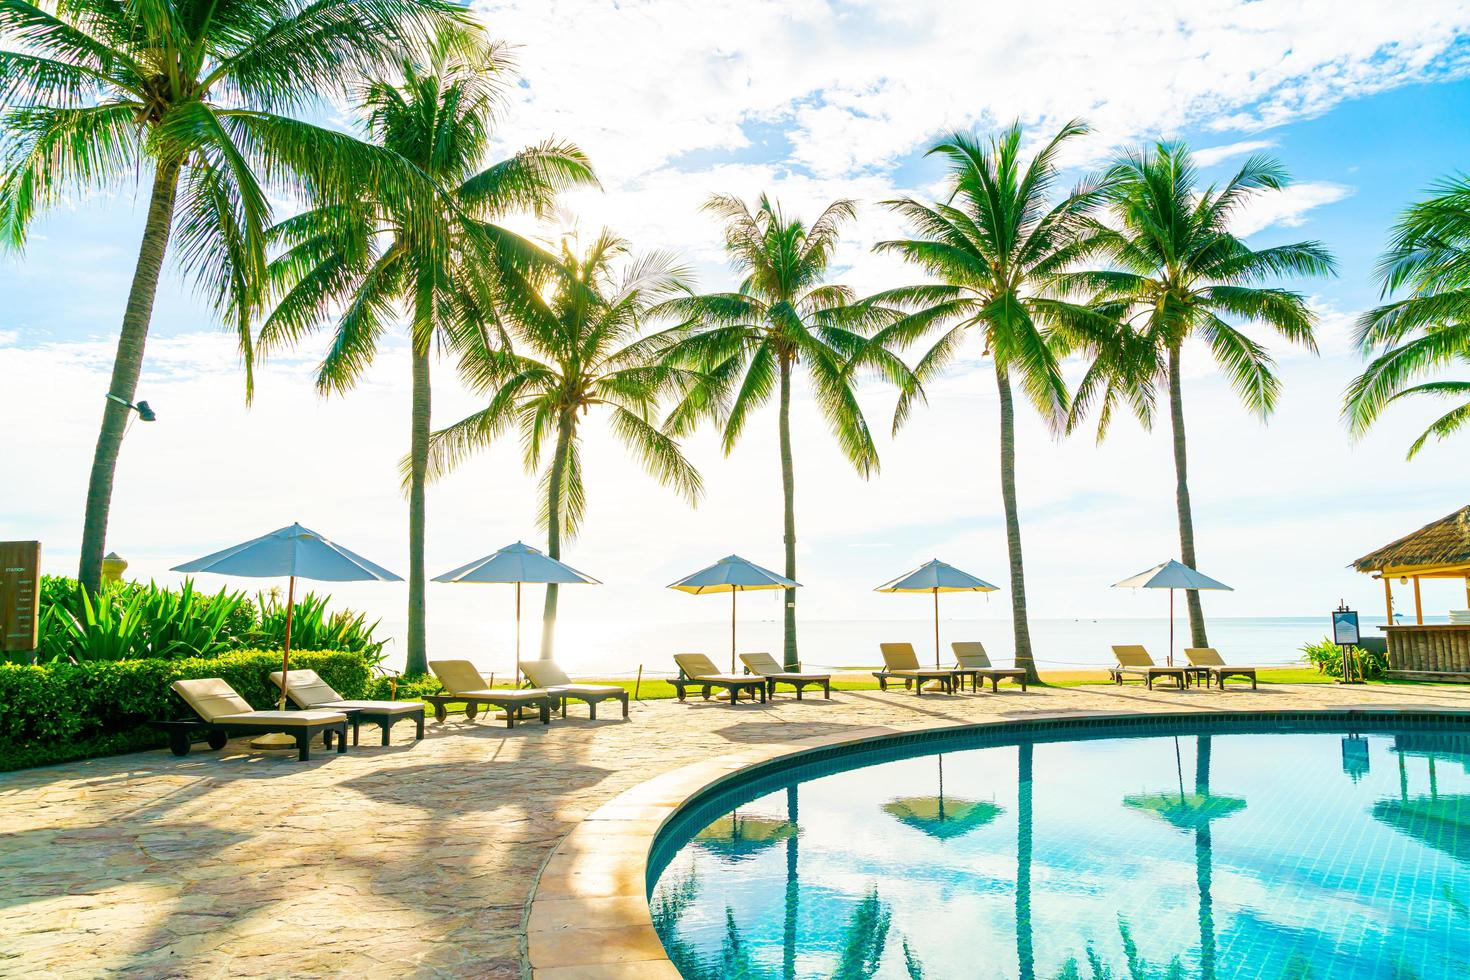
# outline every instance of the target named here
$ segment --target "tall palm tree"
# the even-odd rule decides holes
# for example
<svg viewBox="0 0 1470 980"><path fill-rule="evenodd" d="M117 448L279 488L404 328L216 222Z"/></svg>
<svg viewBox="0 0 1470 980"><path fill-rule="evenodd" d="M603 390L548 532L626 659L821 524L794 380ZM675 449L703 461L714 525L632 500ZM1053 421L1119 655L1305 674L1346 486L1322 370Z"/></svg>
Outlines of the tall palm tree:
<svg viewBox="0 0 1470 980"><path fill-rule="evenodd" d="M1457 399L1470 396L1470 379L1415 382L1421 377L1452 364L1470 364L1470 176L1460 175L1437 182L1431 197L1408 208L1397 223L1388 249L1380 261L1378 273L1385 296L1406 289L1407 296L1366 312L1358 322L1357 340L1364 353L1380 352L1348 389L1344 414L1354 435L1362 435L1393 400L1423 395ZM1443 440L1470 422L1469 399L1434 421L1411 445L1407 456L1414 457L1432 436Z"/></svg>
<svg viewBox="0 0 1470 980"><path fill-rule="evenodd" d="M260 330L259 352L291 344L328 323L334 324L330 347L317 373L317 388L324 394L350 391L372 361L382 337L405 311L411 348L411 434L405 483L409 502L409 596L406 671L413 674L426 672L424 539L431 412L430 368L435 341L455 346L489 335L497 306L526 302L534 290L534 268L543 257L533 245L494 223L510 212L547 210L562 187L595 180L584 155L573 145L548 141L481 170L506 68L498 50L480 38L477 44L439 45L422 61L405 61L396 80L372 80L361 89L357 103L369 139L424 174L438 191L431 206L389 194L322 198L313 209L277 225L273 236L283 250L269 270L277 304Z"/></svg>
<svg viewBox="0 0 1470 980"><path fill-rule="evenodd" d="M684 287L685 273L664 252L633 258L625 241L605 230L582 256L565 241L560 262L547 281L551 298L543 302L534 293L528 302L508 304L506 319L516 345L484 343L465 349L461 370L472 386L490 399L487 407L432 435L429 472L436 478L514 427L521 438L528 470L543 472L541 521L547 532L548 556L559 559L563 542L577 534L585 512L586 494L581 467L582 421L594 407L602 410L613 433L659 483L673 488L693 504L702 492L701 479L676 442L652 422L660 397L679 394L689 381L685 373L661 360L667 341L662 335L643 336L646 327L657 320L656 305ZM541 656L548 659L553 653L558 587L551 583L546 589ZM548 440L551 444L549 461L543 457Z"/></svg>
<svg viewBox="0 0 1470 980"><path fill-rule="evenodd" d="M1105 236L1115 270L1077 273L1062 278L1068 288L1095 290L1098 306L1123 326L1095 348L1100 357L1077 391L1071 421L1075 424L1092 402L1101 401L1103 429L1116 398L1125 399L1146 424L1152 416L1155 379L1167 385L1172 433L1181 560L1193 568L1197 563L1189 485L1182 392L1182 354L1186 341L1194 337L1207 343L1220 370L1247 408L1264 419L1273 410L1280 387L1269 352L1226 318L1267 325L1287 339L1315 351L1313 332L1316 317L1301 294L1261 283L1276 277L1329 275L1335 273L1334 261L1322 243L1308 241L1254 250L1229 229L1241 208L1261 193L1282 190L1290 181L1281 166L1267 155L1252 156L1223 186L1200 189L1198 172L1187 147L1178 143L1162 143L1126 154L1112 165L1106 177L1107 194L1118 228ZM1202 609L1197 591L1187 591L1192 645L1208 646Z"/></svg>
<svg viewBox="0 0 1470 980"><path fill-rule="evenodd" d="M874 346L903 347L932 332L940 334L913 371L920 383L944 368L973 334L992 363L999 399L1000 476L1007 535L1016 662L1034 683L1038 680L1029 632L1016 487L1013 382L1054 428L1061 429L1069 401L1058 360L1048 342L1048 332L1066 326L1085 331L1098 316L1052 291L1055 276L1090 255L1097 232L1090 218L1099 201L1099 186L1086 181L1058 199L1052 198L1059 179L1056 155L1067 141L1088 131L1082 123L1070 122L1027 161L1022 156L1022 129L1017 123L989 141L958 132L933 147L928 154L942 156L949 163L949 196L942 202L927 204L908 198L887 202L921 237L881 242L874 248L898 254L930 274L932 282L883 292L869 301L910 311L906 316L874 335ZM895 430L907 419L917 388L901 395L894 420Z"/></svg>
<svg viewBox="0 0 1470 980"><path fill-rule="evenodd" d="M668 361L704 372L709 382L696 386L665 422L670 432L685 433L702 417L712 416L720 423L724 452L731 453L751 413L776 394L783 497L784 575L796 577L795 479L790 419L793 380L798 365L803 365L818 407L845 455L864 477L878 470L877 450L854 391L853 359L865 349L864 327L876 316L874 310L855 302L851 288L827 282L831 260L842 226L855 216L855 204L844 199L833 202L808 226L762 194L753 210L737 197L715 194L704 207L725 222L725 249L741 279L736 291L678 298L665 304L665 311L685 321L692 334L671 347ZM798 664L795 589L786 589L784 616L784 664L791 669ZM877 348L864 360L896 379L907 372L899 361Z"/></svg>
<svg viewBox="0 0 1470 980"><path fill-rule="evenodd" d="M21 249L33 217L76 191L95 191L142 179L151 187L140 249L127 301L88 486L78 577L89 592L98 589L116 464L139 377L157 288L171 233L178 224L177 259L240 335L242 354L249 358L249 323L265 269L271 195L305 190L351 197L372 186L407 199L418 199L423 189L398 162L347 135L293 118L362 72L380 69L436 32L465 27L463 8L441 0L0 0L0 33L13 48L0 51L0 244Z"/></svg>

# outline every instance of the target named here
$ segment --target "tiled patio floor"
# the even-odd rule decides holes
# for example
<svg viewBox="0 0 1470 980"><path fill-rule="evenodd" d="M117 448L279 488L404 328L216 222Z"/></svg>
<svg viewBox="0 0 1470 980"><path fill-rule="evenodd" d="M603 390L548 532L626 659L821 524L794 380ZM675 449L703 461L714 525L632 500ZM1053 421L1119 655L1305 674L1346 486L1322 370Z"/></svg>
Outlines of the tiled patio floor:
<svg viewBox="0 0 1470 980"><path fill-rule="evenodd" d="M308 975L510 977L522 975L525 945L521 919L536 875L552 849L581 819L612 797L662 772L760 743L834 735L875 726L908 728L1015 718L1038 712L1287 709L1366 705L1470 709L1470 687L1282 685L1224 692L1147 690L1135 685L916 698L902 693L839 692L833 700L780 698L769 706L658 702L635 705L631 721L572 718L546 728L534 723L508 731L496 724L452 718L416 744L402 725L391 747L378 747L375 731L345 757L321 751L303 765L292 755L253 754L243 742L179 759L161 751L0 775L0 975L99 976L304 976Z"/></svg>

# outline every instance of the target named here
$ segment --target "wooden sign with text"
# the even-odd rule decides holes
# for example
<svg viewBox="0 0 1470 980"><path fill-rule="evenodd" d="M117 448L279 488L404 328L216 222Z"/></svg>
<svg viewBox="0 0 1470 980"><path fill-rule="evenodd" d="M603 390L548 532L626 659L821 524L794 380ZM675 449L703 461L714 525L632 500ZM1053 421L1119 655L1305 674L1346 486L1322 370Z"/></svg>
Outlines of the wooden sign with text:
<svg viewBox="0 0 1470 980"><path fill-rule="evenodd" d="M0 542L0 652L27 652L35 649L37 644L40 580L40 542L36 541Z"/></svg>

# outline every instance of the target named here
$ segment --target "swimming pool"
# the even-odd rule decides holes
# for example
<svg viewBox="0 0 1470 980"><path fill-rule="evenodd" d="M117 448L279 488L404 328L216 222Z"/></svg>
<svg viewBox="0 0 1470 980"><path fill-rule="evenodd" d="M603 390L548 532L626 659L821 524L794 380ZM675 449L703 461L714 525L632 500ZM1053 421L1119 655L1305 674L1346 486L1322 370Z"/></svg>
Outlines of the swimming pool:
<svg viewBox="0 0 1470 980"><path fill-rule="evenodd" d="M976 732L954 737L920 736L782 766L706 793L678 814L656 841L649 868L652 917L669 957L686 977L1007 977L1034 978L1305 977L1470 977L1470 725L1450 719L1369 719L1339 715L1261 719L1206 718L1108 727Z"/></svg>

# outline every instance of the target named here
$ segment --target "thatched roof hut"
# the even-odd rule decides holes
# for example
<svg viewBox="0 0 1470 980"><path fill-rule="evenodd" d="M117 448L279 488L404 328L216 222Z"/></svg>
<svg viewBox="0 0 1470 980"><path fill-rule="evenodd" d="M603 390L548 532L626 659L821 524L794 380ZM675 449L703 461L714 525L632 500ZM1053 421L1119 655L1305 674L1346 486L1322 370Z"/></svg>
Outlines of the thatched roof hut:
<svg viewBox="0 0 1470 980"><path fill-rule="evenodd" d="M1467 506L1380 548L1356 560L1352 566L1360 572L1394 576L1437 578L1470 577L1470 506Z"/></svg>

